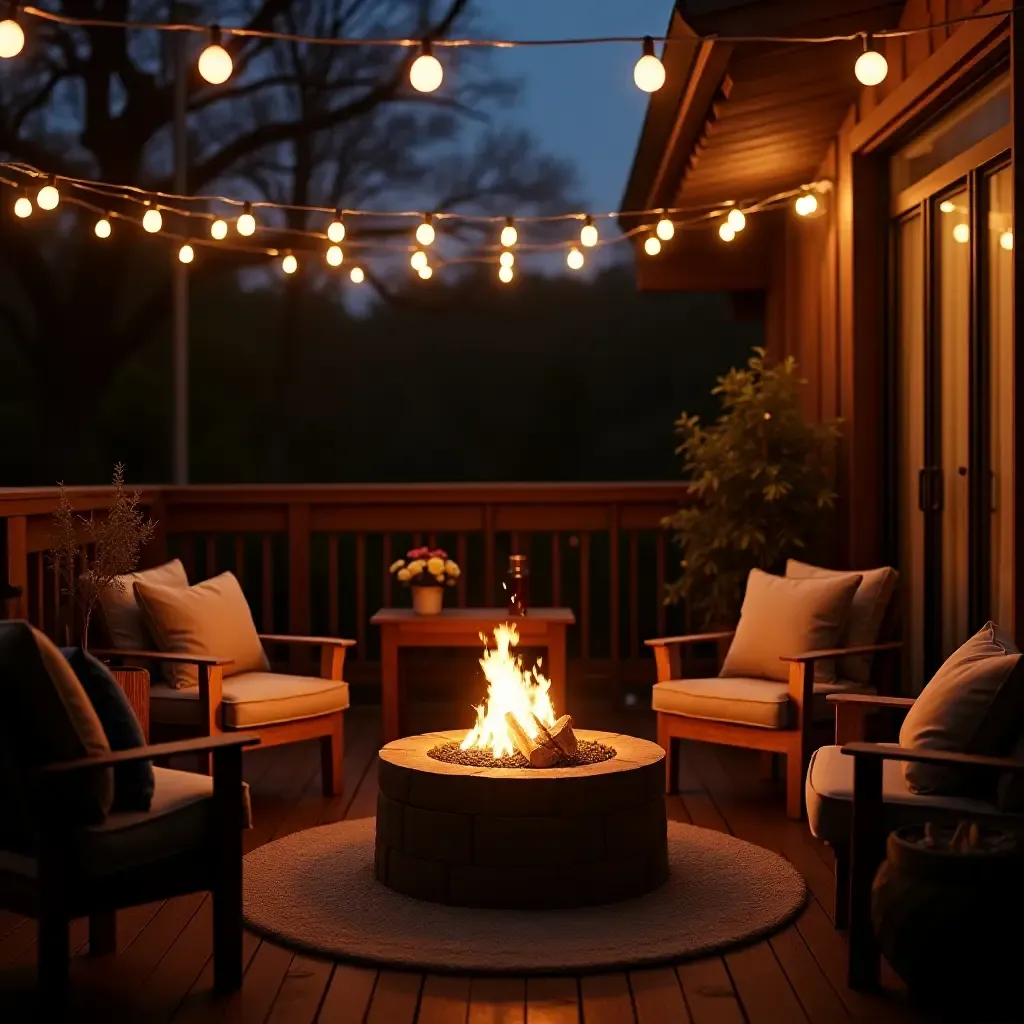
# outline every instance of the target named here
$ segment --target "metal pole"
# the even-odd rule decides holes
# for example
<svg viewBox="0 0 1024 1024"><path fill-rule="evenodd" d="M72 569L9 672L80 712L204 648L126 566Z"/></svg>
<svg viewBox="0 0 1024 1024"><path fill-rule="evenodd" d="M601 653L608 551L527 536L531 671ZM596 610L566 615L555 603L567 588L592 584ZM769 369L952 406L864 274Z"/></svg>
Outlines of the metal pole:
<svg viewBox="0 0 1024 1024"><path fill-rule="evenodd" d="M187 484L189 479L189 444L188 339L189 299L187 270L172 250L172 339L173 361L173 483L180 485ZM188 79L187 56L188 32L173 33L174 114L173 135L174 165L174 191L180 195L187 195L187 85Z"/></svg>

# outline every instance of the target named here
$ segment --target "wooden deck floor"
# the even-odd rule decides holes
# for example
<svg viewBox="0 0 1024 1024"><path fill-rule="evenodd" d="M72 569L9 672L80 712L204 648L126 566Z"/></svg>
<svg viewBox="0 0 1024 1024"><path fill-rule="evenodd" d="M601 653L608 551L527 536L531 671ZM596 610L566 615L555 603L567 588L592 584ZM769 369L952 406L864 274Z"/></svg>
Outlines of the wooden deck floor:
<svg viewBox="0 0 1024 1024"><path fill-rule="evenodd" d="M203 893L136 908L119 914L117 955L99 959L76 955L73 966L74 1020L193 1023L220 1022L418 1024L606 1024L682 1022L697 1024L838 1024L850 1020L894 1022L927 1020L909 1006L897 980L887 973L884 993L866 995L852 992L844 985L845 941L832 927L831 853L803 825L785 819L779 785L761 780L755 754L693 744L684 748L682 793L669 799L669 817L733 834L783 853L807 879L812 898L797 923L768 940L725 955L659 969L581 977L529 978L464 978L369 970L310 959L246 934L243 948L247 966L242 991L228 998L212 997L210 901ZM313 745L252 752L245 771L253 792L255 827L246 837L247 849L298 830L341 819L374 815L378 721L375 709L352 709L347 718L346 783L344 796L326 801L319 796L319 753ZM35 925L0 911L0 1020L27 1021L34 979ZM654 718L644 711L592 715L586 724L651 736ZM421 711L417 730L445 726L444 711L436 707ZM71 942L80 955L87 950L85 922L74 923Z"/></svg>

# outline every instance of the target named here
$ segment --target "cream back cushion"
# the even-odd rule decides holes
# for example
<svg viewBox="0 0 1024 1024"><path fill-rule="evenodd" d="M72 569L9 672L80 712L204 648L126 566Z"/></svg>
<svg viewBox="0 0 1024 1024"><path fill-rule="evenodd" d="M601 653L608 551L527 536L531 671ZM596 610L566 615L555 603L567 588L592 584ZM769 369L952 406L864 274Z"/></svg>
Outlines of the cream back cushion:
<svg viewBox="0 0 1024 1024"><path fill-rule="evenodd" d="M863 577L852 601L846 629L839 639L838 646L862 646L876 643L883 620L898 581L898 573L890 566L857 572ZM866 685L871 682L872 655L868 654L841 657L837 662L838 678ZM786 577L827 579L850 574L811 565L790 558L786 565Z"/></svg>
<svg viewBox="0 0 1024 1024"><path fill-rule="evenodd" d="M990 621L946 660L916 699L905 719L899 735L900 745L904 747L998 756L1010 754L1024 720L1024 666L1021 662L1021 653L1012 640L998 625ZM936 766L906 763L903 771L909 787L915 793L956 794L974 792L980 780L970 773Z"/></svg>
<svg viewBox="0 0 1024 1024"><path fill-rule="evenodd" d="M851 604L862 578L858 573L823 579L791 579L772 575L755 569L750 571L738 626L720 672L720 676L753 677L777 680L788 680L789 664L780 660L781 656L834 647L846 626ZM834 681L836 669L831 661L817 662L815 678L820 681Z"/></svg>
<svg viewBox="0 0 1024 1024"><path fill-rule="evenodd" d="M178 558L157 567L117 577L122 587L112 587L102 592L99 601L111 645L115 648L126 650L151 650L156 645L135 596L133 588L135 582L185 589L189 584L183 564Z"/></svg>
<svg viewBox="0 0 1024 1024"><path fill-rule="evenodd" d="M229 658L233 661L223 669L225 677L249 671L268 671L269 664L257 633L247 601L234 574L227 572L189 588L162 586L138 580L134 584L135 593L159 650L175 653L196 654ZM170 675L171 685L178 688L198 685L198 671L194 666L174 665Z"/></svg>

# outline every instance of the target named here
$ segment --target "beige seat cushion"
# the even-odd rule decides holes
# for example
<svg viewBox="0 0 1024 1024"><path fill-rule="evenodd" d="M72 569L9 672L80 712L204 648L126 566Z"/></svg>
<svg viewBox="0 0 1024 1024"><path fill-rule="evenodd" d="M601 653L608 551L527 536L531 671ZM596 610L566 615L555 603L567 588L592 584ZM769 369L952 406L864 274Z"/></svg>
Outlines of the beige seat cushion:
<svg viewBox="0 0 1024 1024"><path fill-rule="evenodd" d="M221 729L241 729L313 717L346 709L349 705L349 688L347 682L265 672L252 672L227 678L223 683ZM165 724L191 725L199 723L198 689L176 689L155 684L151 689L151 716L153 721Z"/></svg>
<svg viewBox="0 0 1024 1024"><path fill-rule="evenodd" d="M846 625L852 600L863 578L856 573L825 579L788 579L753 569L749 574L739 622L719 675L726 677L750 677L783 681L788 679L789 665L781 660L782 656L835 647ZM815 678L822 682L836 679L834 662L823 661L816 664Z"/></svg>
<svg viewBox="0 0 1024 1024"><path fill-rule="evenodd" d="M854 760L852 756L842 754L839 746L825 746L815 751L811 758L805 785L806 804L810 829L815 836L840 849L848 849L853 782ZM904 824L920 824L928 821L955 824L965 817L978 818L985 822L1011 823L1014 828L1024 828L1024 816L1001 815L993 801L966 797L914 793L906 783L901 762L886 760L883 764L883 799L885 803L885 830L889 831Z"/></svg>
<svg viewBox="0 0 1024 1024"><path fill-rule="evenodd" d="M863 579L853 598L845 631L839 636L838 647L870 645L877 642L881 626L898 581L898 573L890 566L857 572ZM871 680L872 657L869 653L841 658L837 660L837 675L841 678L867 685ZM822 568L789 558L786 565L786 578L810 578L827 579L848 575L848 573Z"/></svg>
<svg viewBox="0 0 1024 1024"><path fill-rule="evenodd" d="M150 569L115 577L121 587L114 586L101 592L99 602L105 626L112 647L127 650L153 650L155 642L134 594L134 583L139 581L149 584L185 589L189 584L183 564L178 558Z"/></svg>
<svg viewBox="0 0 1024 1024"><path fill-rule="evenodd" d="M717 677L704 679L685 679L660 682L653 687L652 704L653 710L695 718L774 729L788 728L791 723L791 709L787 684L755 678L734 677L728 678ZM835 681L815 685L814 720L827 720L833 712L826 699L830 692L863 692L863 688L851 682Z"/></svg>
<svg viewBox="0 0 1024 1024"><path fill-rule="evenodd" d="M995 622L989 622L946 660L923 690L907 714L899 735L900 744L909 748L963 752L995 756L1008 755L1020 733L1024 715L1024 668L1020 652L1009 636ZM979 780L976 774L909 762L903 770L910 788L918 793L976 794L976 786L993 780Z"/></svg>
<svg viewBox="0 0 1024 1024"><path fill-rule="evenodd" d="M252 671L267 671L269 663L256 630L247 601L234 574L228 572L187 588L162 586L137 580L134 585L135 593L159 650L177 653L216 656L232 659L224 669L225 677ZM175 687L196 686L199 680L196 667L175 664L168 681Z"/></svg>

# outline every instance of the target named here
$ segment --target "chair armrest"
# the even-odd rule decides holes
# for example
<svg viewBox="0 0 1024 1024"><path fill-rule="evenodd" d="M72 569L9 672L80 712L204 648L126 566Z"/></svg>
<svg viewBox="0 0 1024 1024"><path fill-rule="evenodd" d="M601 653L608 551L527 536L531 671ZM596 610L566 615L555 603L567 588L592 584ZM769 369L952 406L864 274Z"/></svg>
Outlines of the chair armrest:
<svg viewBox="0 0 1024 1024"><path fill-rule="evenodd" d="M115 658L132 658L182 663L199 666L224 666L233 664L233 659L217 656L210 656L198 654L187 654L167 652L114 649L90 649L90 653L98 657Z"/></svg>
<svg viewBox="0 0 1024 1024"><path fill-rule="evenodd" d="M899 650L903 645L901 641L886 642L886 643L817 650L791 655L780 656L781 661L804 663L845 656Z"/></svg>
<svg viewBox="0 0 1024 1024"><path fill-rule="evenodd" d="M835 708L835 743L840 746L849 743L868 740L868 720L877 712L888 711L890 720L886 723L889 727L890 734L895 732L892 720L894 713L907 713L916 701L912 698L890 697L868 694L845 693L827 694L826 700Z"/></svg>
<svg viewBox="0 0 1024 1024"><path fill-rule="evenodd" d="M920 750L891 745L861 742L855 742L842 745L841 753L859 757L947 766L966 767L1019 774L1024 774L1024 762L1009 758L970 754L958 752L931 750Z"/></svg>
<svg viewBox="0 0 1024 1024"><path fill-rule="evenodd" d="M870 694L842 693L835 693L826 695L827 701L833 704L854 705L860 705L884 708L909 709L916 702L914 698L889 697Z"/></svg>
<svg viewBox="0 0 1024 1024"><path fill-rule="evenodd" d="M259 634L259 639L264 642L271 643L286 643L295 645L348 647L355 646L356 641L351 639L332 637L291 635L268 634Z"/></svg>
<svg viewBox="0 0 1024 1024"><path fill-rule="evenodd" d="M644 641L645 645L656 648L680 645L688 645L705 642L719 641L731 638L736 630L723 631L661 638L648 639Z"/></svg>
<svg viewBox="0 0 1024 1024"><path fill-rule="evenodd" d="M250 747L260 744L260 737L254 733L240 732L157 744L123 750L113 751L108 754L60 762L42 766L39 772L46 777L87 769L92 769L184 754L205 753L232 747Z"/></svg>

